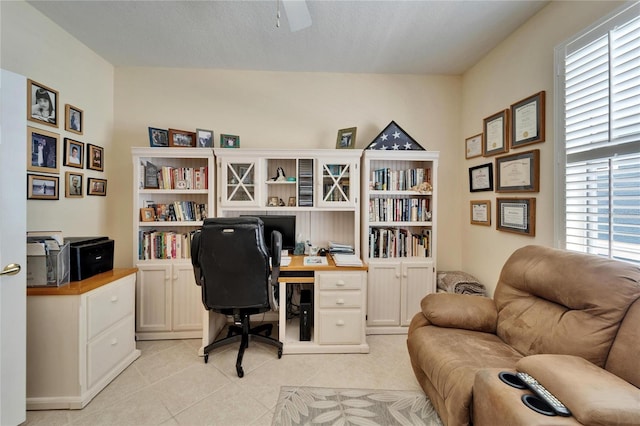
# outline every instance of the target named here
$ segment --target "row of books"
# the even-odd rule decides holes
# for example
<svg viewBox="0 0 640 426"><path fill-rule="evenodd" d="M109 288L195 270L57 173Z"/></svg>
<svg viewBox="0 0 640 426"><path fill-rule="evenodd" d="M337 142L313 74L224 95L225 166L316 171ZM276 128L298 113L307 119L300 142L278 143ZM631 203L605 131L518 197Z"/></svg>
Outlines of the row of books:
<svg viewBox="0 0 640 426"><path fill-rule="evenodd" d="M198 203L194 201L175 201L172 203L148 204L149 207L154 209L156 221L201 221L208 217L207 214L207 203Z"/></svg>
<svg viewBox="0 0 640 426"><path fill-rule="evenodd" d="M349 185L341 185L333 184L325 184L323 188L323 197L324 201L334 201L339 202L348 201L349 197Z"/></svg>
<svg viewBox="0 0 640 426"><path fill-rule="evenodd" d="M432 216L430 209L430 199L426 198L410 198L406 199L396 198L374 198L369 201L369 222L376 222L401 221L430 221Z"/></svg>
<svg viewBox="0 0 640 426"><path fill-rule="evenodd" d="M384 168L371 171L370 185L372 190L387 190L394 191L409 190L423 182L431 182L431 169L417 168L402 170L394 170L390 168Z"/></svg>
<svg viewBox="0 0 640 426"><path fill-rule="evenodd" d="M139 237L139 249L138 256L140 260L165 259L187 259L191 257L191 246L192 234L188 232L186 233L179 233L171 231L160 231L153 230L149 231L141 231Z"/></svg>
<svg viewBox="0 0 640 426"><path fill-rule="evenodd" d="M421 257L430 257L431 253L431 230L423 230L418 233L414 233L407 229L391 228L372 228L369 232L369 252L371 258Z"/></svg>
<svg viewBox="0 0 640 426"><path fill-rule="evenodd" d="M205 166L197 168L187 167L156 166L149 162L141 163L141 187L152 189L161 189L170 190L174 189L195 190L201 190L208 189L208 167Z"/></svg>

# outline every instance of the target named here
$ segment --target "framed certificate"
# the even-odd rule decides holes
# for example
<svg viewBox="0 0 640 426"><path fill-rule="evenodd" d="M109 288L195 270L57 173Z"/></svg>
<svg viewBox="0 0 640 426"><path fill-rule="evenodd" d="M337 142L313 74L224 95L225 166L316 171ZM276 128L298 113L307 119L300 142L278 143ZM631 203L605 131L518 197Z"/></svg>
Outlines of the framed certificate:
<svg viewBox="0 0 640 426"><path fill-rule="evenodd" d="M493 190L493 167L492 163L487 163L485 164L469 168L469 182L470 192L491 191Z"/></svg>
<svg viewBox="0 0 640 426"><path fill-rule="evenodd" d="M540 150L533 150L516 154L496 158L496 192L539 192L539 164Z"/></svg>
<svg viewBox="0 0 640 426"><path fill-rule="evenodd" d="M523 199L513 198L497 198L496 221L496 229L503 231L516 233L531 236L535 236L535 198L527 198Z"/></svg>
<svg viewBox="0 0 640 426"><path fill-rule="evenodd" d="M511 147L516 148L527 145L545 141L545 91L541 91L510 106L511 116Z"/></svg>
<svg viewBox="0 0 640 426"><path fill-rule="evenodd" d="M465 141L465 158L468 159L477 157L481 156L483 152L483 148L482 144L483 140L483 134L479 134L468 138Z"/></svg>
<svg viewBox="0 0 640 426"><path fill-rule="evenodd" d="M490 156L502 153L508 152L509 148L508 140L509 134L509 109L505 109L483 120L483 133L484 137L483 148L483 156Z"/></svg>
<svg viewBox="0 0 640 426"><path fill-rule="evenodd" d="M471 200L470 203L470 223L473 224L486 226L490 226L491 222L490 218L491 216L491 200Z"/></svg>

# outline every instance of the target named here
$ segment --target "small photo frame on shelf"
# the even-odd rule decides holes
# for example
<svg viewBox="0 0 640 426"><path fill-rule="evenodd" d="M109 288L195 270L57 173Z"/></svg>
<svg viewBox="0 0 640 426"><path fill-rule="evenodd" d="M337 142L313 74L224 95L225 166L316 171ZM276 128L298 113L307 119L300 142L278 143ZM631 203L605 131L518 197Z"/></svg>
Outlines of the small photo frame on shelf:
<svg viewBox="0 0 640 426"><path fill-rule="evenodd" d="M28 155L27 170L36 172L51 173L59 173L58 153L59 134L31 127L27 127L28 141Z"/></svg>
<svg viewBox="0 0 640 426"><path fill-rule="evenodd" d="M81 135L83 134L83 110L69 104L65 104L65 130L74 133Z"/></svg>
<svg viewBox="0 0 640 426"><path fill-rule="evenodd" d="M493 163L487 163L481 165L469 168L469 184L470 192L493 191Z"/></svg>
<svg viewBox="0 0 640 426"><path fill-rule="evenodd" d="M297 202L296 197L289 197L288 202L288 206L291 207L295 207L297 206Z"/></svg>
<svg viewBox="0 0 640 426"><path fill-rule="evenodd" d="M223 148L239 148L240 146L240 140L239 136L235 135L221 134L220 137L220 147Z"/></svg>
<svg viewBox="0 0 640 426"><path fill-rule="evenodd" d="M508 152L509 148L509 110L506 109L483 119L483 156L490 156L502 153Z"/></svg>
<svg viewBox="0 0 640 426"><path fill-rule="evenodd" d="M469 159L482 156L483 152L483 134L479 134L465 139L465 158Z"/></svg>
<svg viewBox="0 0 640 426"><path fill-rule="evenodd" d="M74 172L65 172L65 198L83 198L83 174Z"/></svg>
<svg viewBox="0 0 640 426"><path fill-rule="evenodd" d="M191 132L180 130L172 129L168 129L169 147L196 147L196 136L195 132Z"/></svg>
<svg viewBox="0 0 640 426"><path fill-rule="evenodd" d="M89 178L87 180L87 195L106 196L107 188L107 179Z"/></svg>
<svg viewBox="0 0 640 426"><path fill-rule="evenodd" d="M529 151L496 158L496 192L539 192L539 176L540 150Z"/></svg>
<svg viewBox="0 0 640 426"><path fill-rule="evenodd" d="M336 146L337 149L351 149L355 148L356 140L357 127L351 127L353 128L340 129L338 132Z"/></svg>
<svg viewBox="0 0 640 426"><path fill-rule="evenodd" d="M496 198L497 205L496 214L496 229L502 231L510 232L530 236L535 236L535 216L536 198Z"/></svg>
<svg viewBox="0 0 640 426"><path fill-rule="evenodd" d="M64 138L64 158L63 165L68 167L83 168L84 148L84 143L82 142L76 141L69 138Z"/></svg>
<svg viewBox="0 0 640 426"><path fill-rule="evenodd" d="M27 174L27 199L50 200L59 200L59 180L58 176L52 176L32 174Z"/></svg>
<svg viewBox="0 0 640 426"><path fill-rule="evenodd" d="M168 147L169 143L168 130L164 129L155 128L149 127L148 129L150 145L152 147Z"/></svg>
<svg viewBox="0 0 640 426"><path fill-rule="evenodd" d="M470 203L470 223L476 225L491 226L491 200L471 200Z"/></svg>
<svg viewBox="0 0 640 426"><path fill-rule="evenodd" d="M268 198L268 206L271 207L275 207L279 206L279 199L277 196L273 196Z"/></svg>
<svg viewBox="0 0 640 426"><path fill-rule="evenodd" d="M545 141L545 91L541 91L531 96L513 104L510 108L511 114L511 147L516 148L527 145Z"/></svg>
<svg viewBox="0 0 640 426"><path fill-rule="evenodd" d="M150 208L141 208L140 211L140 220L143 222L150 222L155 221L155 213L154 209L149 207Z"/></svg>
<svg viewBox="0 0 640 426"><path fill-rule="evenodd" d="M58 128L58 91L36 82L28 78L27 83L27 101L28 103L27 120Z"/></svg>
<svg viewBox="0 0 640 426"><path fill-rule="evenodd" d="M196 132L197 147L213 147L213 140L214 134L212 130L197 129Z"/></svg>
<svg viewBox="0 0 640 426"><path fill-rule="evenodd" d="M86 168L91 170L104 171L104 148L96 145L87 144L87 163Z"/></svg>

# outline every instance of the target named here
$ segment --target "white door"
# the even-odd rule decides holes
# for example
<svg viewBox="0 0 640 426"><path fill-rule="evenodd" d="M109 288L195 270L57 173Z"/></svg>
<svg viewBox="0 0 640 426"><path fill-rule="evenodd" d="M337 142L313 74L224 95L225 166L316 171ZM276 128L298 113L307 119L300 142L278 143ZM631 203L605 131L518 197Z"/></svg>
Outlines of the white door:
<svg viewBox="0 0 640 426"><path fill-rule="evenodd" d="M26 241L26 175L25 171L26 157L26 79L22 76L0 69L0 129L0 273L0 352L0 425L16 425L26 421ZM20 265L20 271L16 273L11 271L18 268L11 264Z"/></svg>

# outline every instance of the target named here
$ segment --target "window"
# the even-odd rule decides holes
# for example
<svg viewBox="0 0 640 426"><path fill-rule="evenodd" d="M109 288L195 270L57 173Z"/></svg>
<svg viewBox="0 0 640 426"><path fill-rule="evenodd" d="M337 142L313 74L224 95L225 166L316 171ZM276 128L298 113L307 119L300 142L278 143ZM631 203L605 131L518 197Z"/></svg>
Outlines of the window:
<svg viewBox="0 0 640 426"><path fill-rule="evenodd" d="M640 3L626 6L611 17L556 48L556 61L558 72L556 78L556 120L557 196L557 222L556 235L559 246L570 250L594 254L640 264Z"/></svg>

